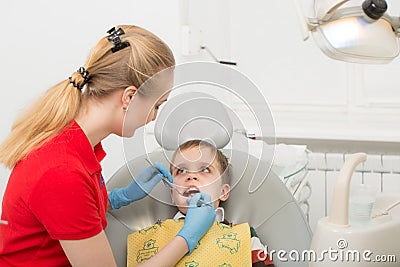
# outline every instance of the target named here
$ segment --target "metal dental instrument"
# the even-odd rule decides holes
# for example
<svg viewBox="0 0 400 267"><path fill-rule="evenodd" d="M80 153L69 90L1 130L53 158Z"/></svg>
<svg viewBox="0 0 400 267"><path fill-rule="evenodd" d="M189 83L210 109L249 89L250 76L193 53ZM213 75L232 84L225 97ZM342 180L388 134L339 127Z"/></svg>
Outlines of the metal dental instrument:
<svg viewBox="0 0 400 267"><path fill-rule="evenodd" d="M161 178L166 186L174 189L180 194L181 194L169 180L165 177ZM149 159L145 158L145 159L148 163L153 169L155 173L160 173L160 171L151 163Z"/></svg>
<svg viewBox="0 0 400 267"><path fill-rule="evenodd" d="M166 177L163 177L162 179L164 183L167 187L171 188L176 191L179 195L186 197L190 196L186 192L182 193L177 189L175 184L171 183ZM211 207L212 207L212 204L210 203L204 202L203 200L199 199L197 202L197 206L199 207L203 204L207 205ZM160 171L152 164L148 158L145 158L145 159L148 163L154 170L156 173L160 173Z"/></svg>
<svg viewBox="0 0 400 267"><path fill-rule="evenodd" d="M8 225L8 221L0 220L0 225Z"/></svg>

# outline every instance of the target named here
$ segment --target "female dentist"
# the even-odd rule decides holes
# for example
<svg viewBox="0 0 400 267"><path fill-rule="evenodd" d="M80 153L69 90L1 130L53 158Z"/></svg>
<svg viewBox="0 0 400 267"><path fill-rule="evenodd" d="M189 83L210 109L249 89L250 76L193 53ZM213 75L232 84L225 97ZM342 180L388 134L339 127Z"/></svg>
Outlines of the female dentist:
<svg viewBox="0 0 400 267"><path fill-rule="evenodd" d="M108 193L102 176L100 162L106 156L100 142L109 135L133 136L135 130L156 118L158 108L167 98L172 85L175 60L169 47L155 35L137 26L120 26L109 31L92 50L85 65L67 79L50 88L26 113L15 122L9 135L0 146L0 162L12 170L4 196L1 220L8 221L8 225L0 225L0 266L117 266L104 230L106 226L106 210L110 208L117 209L146 196L164 176L173 182L169 171L161 164L156 165L160 173L155 173L151 167L142 170L127 187L115 189ZM190 206L183 227L176 237L153 258L145 262L140 266L173 266L187 253L192 250L214 221L215 211L207 205L195 206L199 198L208 199L204 194L198 194L188 200ZM150 82L150 78L161 71L162 75Z"/></svg>

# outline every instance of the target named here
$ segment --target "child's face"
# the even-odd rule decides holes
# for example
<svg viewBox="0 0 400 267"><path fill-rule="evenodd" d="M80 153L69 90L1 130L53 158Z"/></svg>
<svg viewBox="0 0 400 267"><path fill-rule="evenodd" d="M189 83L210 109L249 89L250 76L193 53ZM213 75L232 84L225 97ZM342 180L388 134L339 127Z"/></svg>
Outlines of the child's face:
<svg viewBox="0 0 400 267"><path fill-rule="evenodd" d="M210 195L216 209L219 205L220 200L225 201L229 196L230 186L227 184L222 184L220 168L219 164L216 159L216 154L210 148L204 147L194 147L183 150L177 152L173 161L171 171L174 179L174 183L181 194L178 194L175 190L171 190L171 196L173 203L177 205L179 209L182 213L186 213L187 207L187 198L192 197L195 193L202 192Z"/></svg>

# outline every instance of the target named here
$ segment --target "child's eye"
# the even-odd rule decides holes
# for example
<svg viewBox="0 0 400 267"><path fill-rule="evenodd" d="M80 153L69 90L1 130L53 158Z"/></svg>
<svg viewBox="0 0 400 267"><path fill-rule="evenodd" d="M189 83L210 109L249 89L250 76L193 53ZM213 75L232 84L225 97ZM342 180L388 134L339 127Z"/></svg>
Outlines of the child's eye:
<svg viewBox="0 0 400 267"><path fill-rule="evenodd" d="M201 167L201 172L206 172L206 173L210 172L209 168L205 167L203 167L202 169Z"/></svg>
<svg viewBox="0 0 400 267"><path fill-rule="evenodd" d="M179 169L177 169L176 174L181 174L186 172L186 170L181 168Z"/></svg>

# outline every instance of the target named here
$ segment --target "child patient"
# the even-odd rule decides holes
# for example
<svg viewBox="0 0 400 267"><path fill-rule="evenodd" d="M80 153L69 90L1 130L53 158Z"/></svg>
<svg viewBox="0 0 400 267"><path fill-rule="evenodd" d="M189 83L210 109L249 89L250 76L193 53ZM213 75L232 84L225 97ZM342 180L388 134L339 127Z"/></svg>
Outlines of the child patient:
<svg viewBox="0 0 400 267"><path fill-rule="evenodd" d="M211 202L207 205L213 205L216 211L216 223L199 242L197 248L201 248L202 254L197 257L222 258L220 253L232 258L237 255L240 247L242 247L242 257L248 258L247 266L274 266L268 255L266 257L263 252L264 248L256 234L254 229L247 224L243 224L236 226L232 226L225 218L224 209L219 207L220 201L225 201L229 198L230 192L231 169L227 157L219 150L209 143L201 140L192 140L184 143L175 151L170 164L170 170L174 180L175 189L170 190L172 202L177 206L179 211L174 218L174 223L185 217L186 212L188 208L188 199L201 192L211 196ZM180 266L214 266L215 262L211 260L205 265L200 265L198 260L196 259L197 252L195 248L192 254L185 257L194 256L187 259L183 258ZM142 258L146 256L143 249L134 255L130 252L129 241L135 240L134 237L128 237L128 262L130 257ZM242 267L243 263L226 262L215 266L230 267L238 266ZM154 246L156 238L147 238L144 245L150 245L154 250ZM204 248L208 244L212 244L217 243L216 249ZM154 226L138 231L155 231ZM135 233L137 240L140 235ZM204 205L204 203L198 203L198 205ZM241 228L229 228L238 226ZM238 234L241 230L242 236ZM244 234L247 238L242 238ZM221 252L216 251L221 248ZM213 236L220 237L215 239ZM243 229L237 231L234 229Z"/></svg>
<svg viewBox="0 0 400 267"><path fill-rule="evenodd" d="M210 195L216 212L216 221L221 222L225 224L229 224L225 218L224 209L219 207L220 201L225 201L229 198L230 192L231 169L227 158L223 153L208 142L197 140L192 140L184 143L178 148L174 155L170 166L170 170L178 189L184 195L193 196L195 193L202 192ZM252 250L252 266L273 266L273 263L268 258L262 262L265 258L260 251L264 249L253 228L251 228ZM183 218L186 213L187 207L186 198L174 190L171 190L171 196L173 203L177 205L179 212L175 215L174 219L178 219Z"/></svg>

